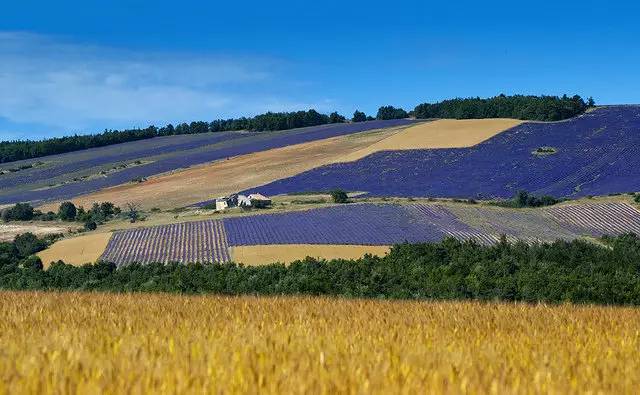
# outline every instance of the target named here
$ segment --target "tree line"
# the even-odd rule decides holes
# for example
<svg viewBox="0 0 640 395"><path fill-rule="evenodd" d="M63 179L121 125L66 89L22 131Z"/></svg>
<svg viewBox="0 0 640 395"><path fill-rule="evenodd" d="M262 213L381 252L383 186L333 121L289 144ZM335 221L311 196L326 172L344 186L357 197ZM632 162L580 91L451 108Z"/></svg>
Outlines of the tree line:
<svg viewBox="0 0 640 395"><path fill-rule="evenodd" d="M561 97L555 96L531 96L519 95L509 96L501 95L485 99L479 98L457 98L434 103L423 103L415 107L413 113L417 119L444 118L465 119L500 118L511 118L525 120L550 121L557 121L570 118L582 113L588 108L596 105L592 97L585 102L578 94L571 97L565 95Z"/></svg>
<svg viewBox="0 0 640 395"><path fill-rule="evenodd" d="M94 202L90 208L86 210L83 206L77 207L71 202L67 201L61 203L57 213L51 211L44 213L40 210L35 209L28 203L18 203L12 206L0 210L0 219L4 222L37 220L42 221L53 221L58 220L70 222L79 222L84 224L84 229L89 231L94 230L100 225L120 215L122 212L121 208L116 206L110 202ZM137 208L128 203L128 209L125 214L134 223L138 216ZM135 209L135 213L131 212Z"/></svg>
<svg viewBox="0 0 640 395"><path fill-rule="evenodd" d="M102 133L51 138L37 141L29 140L0 142L0 163L22 160L145 139L163 136L244 130L257 131L273 131L335 123L347 122L347 118L335 112L327 115L312 109L307 111L285 112L269 112L252 117L246 117L182 123L175 126L171 124L158 128L152 125L148 127L122 130L106 130ZM468 119L473 118L513 118L526 120L555 121L570 118L579 114L595 104L591 97L586 103L580 96L525 96L521 95L509 96L502 95L485 99L478 98L453 99L435 103L422 103L409 112L389 105L379 107L375 119L358 110L354 112L351 122L360 122L376 119L383 120L415 117L419 119L442 118ZM16 171L20 168L12 168L7 171Z"/></svg>
<svg viewBox="0 0 640 395"><path fill-rule="evenodd" d="M437 243L395 245L385 257L366 256L355 260L320 260L307 258L288 265L276 264L251 267L233 264L132 264L117 268L114 263L105 262L77 267L57 261L44 271L39 259L30 254L43 246L35 244L32 236L27 240L17 239L12 243L0 243L0 289L25 290L53 290L137 292L213 293L231 295L330 295L348 297L422 299L468 299L559 303L563 302L640 305L640 239L633 234L605 238L600 245L580 240L533 244L507 242L505 238L491 246L484 246L471 241L460 241L450 238Z"/></svg>
<svg viewBox="0 0 640 395"><path fill-rule="evenodd" d="M242 130L259 131L272 131L334 123L346 122L346 118L336 112L326 115L311 109L307 111L285 112L269 112L249 118L218 119L211 122L201 121L196 121L189 123L182 123L175 126L171 124L158 128L152 125L144 129L106 130L102 133L86 135L78 135L50 138L37 141L28 140L20 141L8 141L0 142L0 163L3 163L93 148L163 136Z"/></svg>

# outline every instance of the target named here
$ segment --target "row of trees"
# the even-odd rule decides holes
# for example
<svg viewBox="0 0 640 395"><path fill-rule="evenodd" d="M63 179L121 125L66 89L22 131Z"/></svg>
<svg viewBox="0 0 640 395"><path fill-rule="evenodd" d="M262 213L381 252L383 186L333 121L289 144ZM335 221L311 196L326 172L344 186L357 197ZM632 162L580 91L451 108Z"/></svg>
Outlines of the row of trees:
<svg viewBox="0 0 640 395"><path fill-rule="evenodd" d="M215 120L211 122L201 121L180 124L176 126L170 124L159 128L152 126L143 129L113 130L106 130L102 133L89 135L77 135L53 138L36 141L10 141L0 142L0 163L33 158L49 155L70 152L85 149L162 136L216 132L236 130L268 131L281 130L332 123L346 122L346 118L336 112L326 115L311 109L307 111L287 112L270 112L250 118L224 119Z"/></svg>
<svg viewBox="0 0 640 395"><path fill-rule="evenodd" d="M213 120L212 122L196 121L175 126L171 124L159 128L152 126L143 129L109 130L99 134L87 135L77 135L34 141L10 141L0 142L0 163L33 158L161 136L240 130L269 131L281 130L332 123L346 122L346 118L336 112L326 115L311 109L307 111L287 112L270 112L252 117ZM414 116L421 119L434 118L454 118L458 119L481 118L511 118L546 121L555 121L572 117L581 113L595 104L591 97L586 103L580 96L509 96L502 95L487 99L475 98L445 100L438 103L426 103L418 105L412 112L390 106L379 107L375 120L398 119ZM351 122L361 122L375 119L356 109ZM16 171L21 168L17 167L8 170Z"/></svg>
<svg viewBox="0 0 640 395"><path fill-rule="evenodd" d="M531 194L524 190L519 190L512 199L508 200L502 201L497 202L496 205L504 207L521 208L534 207L541 207L554 205L562 202L566 199L556 198L552 196L548 195L536 196Z"/></svg>
<svg viewBox="0 0 640 395"><path fill-rule="evenodd" d="M579 95L569 97L565 95L561 97L555 96L527 96L521 95L507 96L502 94L495 97L484 99L478 98L458 98L435 103L424 103L417 106L414 110L415 117L420 119L439 118L470 119L493 118L512 118L525 120L556 121L570 118L583 113L586 109L595 105L593 98L589 98L586 103Z"/></svg>
<svg viewBox="0 0 640 395"><path fill-rule="evenodd" d="M113 218L121 213L121 209L110 202L94 203L90 209L86 210L82 206L77 207L71 202L61 202L57 214L52 211L45 213L35 209L28 203L18 203L13 206L3 209L0 213L0 217L4 222L17 221L29 221L33 220L50 221L59 220L73 222L80 222L84 224L86 230L95 230L97 226ZM131 217L130 208L127 216ZM137 218L137 212L136 217L131 219L135 222Z"/></svg>
<svg viewBox="0 0 640 395"><path fill-rule="evenodd" d="M427 299L468 299L543 302L562 302L640 305L640 241L634 234L604 239L603 246L583 241L559 242L541 244L509 243L504 239L491 247L449 239L437 243L395 245L386 257L367 256L356 260L319 260L308 258L287 266L279 264L251 267L229 264L171 264L129 265L119 268L108 262L76 267L59 262L44 270L37 258L24 255L30 249L16 246L17 242L0 244L0 289L75 290L92 290L126 292L148 291L161 292L277 295L289 294L330 295L353 297Z"/></svg>

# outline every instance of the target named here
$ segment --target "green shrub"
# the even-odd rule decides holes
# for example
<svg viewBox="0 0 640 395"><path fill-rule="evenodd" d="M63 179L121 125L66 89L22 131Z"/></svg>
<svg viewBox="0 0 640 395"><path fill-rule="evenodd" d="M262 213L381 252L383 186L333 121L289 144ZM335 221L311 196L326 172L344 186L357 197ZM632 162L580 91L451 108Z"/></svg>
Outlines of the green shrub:
<svg viewBox="0 0 640 395"><path fill-rule="evenodd" d="M400 244L393 247L388 255L381 257L367 256L354 260L337 259L328 261L308 258L285 265L244 266L232 264L130 264L117 268L112 262L76 267L59 262L52 265L46 270L37 270L37 260L16 256L13 243L0 243L0 289L100 290L121 292L144 291L190 293L215 293L231 295L329 295L374 298L449 299L503 300L507 301L592 303L640 305L640 279L638 273L640 258L640 241L636 235L602 238L603 245L578 240L531 244L507 242L505 238L490 247L473 242L447 239L437 243Z"/></svg>
<svg viewBox="0 0 640 395"><path fill-rule="evenodd" d="M14 221L29 221L33 219L35 214L33 207L27 203L18 203L11 207L3 210L1 215L3 222Z"/></svg>
<svg viewBox="0 0 640 395"><path fill-rule="evenodd" d="M335 203L347 203L348 201L348 196L346 192L344 190L340 189L335 189L331 191L330 190L330 195L334 202Z"/></svg>
<svg viewBox="0 0 640 395"><path fill-rule="evenodd" d="M40 239L32 233L28 232L26 233L17 235L14 239L14 246L16 253L18 257L23 258L45 249L47 245L45 241Z"/></svg>
<svg viewBox="0 0 640 395"><path fill-rule="evenodd" d="M539 197L529 194L527 191L521 190L516 193L516 195L510 200L506 201L502 201L495 204L502 207L521 208L532 207L538 207L549 206L554 205L565 200L563 199L559 199L548 195L544 195Z"/></svg>
<svg viewBox="0 0 640 395"><path fill-rule="evenodd" d="M62 203L59 207L58 214L59 218L64 221L73 221L76 219L77 211L76 206L71 202L67 201Z"/></svg>

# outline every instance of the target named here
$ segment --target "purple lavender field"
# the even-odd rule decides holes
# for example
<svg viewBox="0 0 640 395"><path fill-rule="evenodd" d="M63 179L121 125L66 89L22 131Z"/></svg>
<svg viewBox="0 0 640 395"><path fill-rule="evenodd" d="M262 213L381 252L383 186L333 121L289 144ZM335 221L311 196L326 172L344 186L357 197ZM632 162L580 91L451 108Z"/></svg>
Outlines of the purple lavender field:
<svg viewBox="0 0 640 395"><path fill-rule="evenodd" d="M259 187L261 193L271 195L299 192L322 191L339 188L349 191L361 191L373 196L472 198L479 199L512 197L518 190L526 190L536 195L545 194L567 198L640 191L640 106L613 106L600 108L570 120L551 123L528 122L504 132L471 148L397 151L378 152L355 162L328 165ZM542 147L553 147L555 153L540 155L533 152Z"/></svg>
<svg viewBox="0 0 640 395"><path fill-rule="evenodd" d="M640 212L625 203L604 203L561 206L543 209L511 209L482 206L456 205L446 206L430 204L380 204L360 203L285 213L256 215L151 227L117 232L113 235L101 259L118 264L160 262L226 262L230 260L228 247L254 245L291 244L386 245L408 242L431 242L453 237L462 240L472 240L484 244L493 244L504 234L510 241L549 242L560 239L571 240L585 236L615 235L632 232L640 235Z"/></svg>
<svg viewBox="0 0 640 395"><path fill-rule="evenodd" d="M162 262L201 263L226 262L230 261L224 227L221 221L201 221L121 231L114 233L100 259L121 265L134 262L139 263Z"/></svg>
<svg viewBox="0 0 640 395"><path fill-rule="evenodd" d="M386 245L405 242L423 242L440 240L453 232L470 233L474 231L455 218L436 208L427 208L421 211L400 205L386 204L353 204L311 210L279 214L267 214L223 219L230 246L273 244L334 244L357 245Z"/></svg>
<svg viewBox="0 0 640 395"><path fill-rule="evenodd" d="M2 168L9 168L23 163L44 162L43 166L12 173L0 175L0 204L20 202L44 202L53 200L68 199L104 188L126 183L136 178L147 177L174 170L221 159L301 143L376 129L407 125L415 121L403 119L402 120L372 121L358 123L332 124L273 132L226 132L197 135L169 136L137 141L30 160L3 164ZM73 181L73 179L88 175L96 175L102 170L121 163L134 160L143 160L151 162L84 180ZM46 186L57 183L62 185L51 187Z"/></svg>
<svg viewBox="0 0 640 395"><path fill-rule="evenodd" d="M596 203L594 204L568 205L556 207L551 207L545 210L548 215L560 223L571 227L580 233L596 237L600 237L604 235L616 235L624 233L635 233L640 235L640 212L628 204L622 203Z"/></svg>

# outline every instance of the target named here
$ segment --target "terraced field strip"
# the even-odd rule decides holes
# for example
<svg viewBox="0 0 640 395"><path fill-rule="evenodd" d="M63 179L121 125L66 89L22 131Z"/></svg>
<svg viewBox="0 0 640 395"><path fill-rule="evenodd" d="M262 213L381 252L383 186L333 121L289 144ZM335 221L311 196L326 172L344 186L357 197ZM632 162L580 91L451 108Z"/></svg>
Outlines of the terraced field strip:
<svg viewBox="0 0 640 395"><path fill-rule="evenodd" d="M580 231L594 236L611 235L616 235L624 233L634 233L640 235L640 212L628 204L624 203L598 203L594 204L568 205L550 208L546 210L554 219L561 223L567 224L576 228Z"/></svg>
<svg viewBox="0 0 640 395"><path fill-rule="evenodd" d="M0 188L0 203L8 203L21 201L44 202L69 199L106 188L128 183L133 179L144 178L197 165L229 158L277 148L377 129L411 125L417 121L406 119L398 120L379 120L357 123L332 124L266 133L244 133L240 134L232 132L208 135L205 139L196 141L185 146L176 145L175 151L169 147L163 147L163 155L150 163L131 167L96 178L75 181L44 190L38 189L44 185L34 186L27 173L23 173L21 177L27 177L24 183L16 179L7 181L7 186L11 185L15 188ZM84 155L81 150L79 155L65 154L70 162L62 163L62 169L51 169L60 179L54 182L69 181L63 168L68 167L77 170L89 171L98 164L90 160L77 164L73 158ZM155 139L148 139L141 143L137 142L124 143L123 145L152 144ZM43 177L47 174L39 173L33 176ZM49 156L40 159L45 162L49 161ZM45 186L49 184L49 179L45 177ZM112 151L118 152L118 147ZM72 180L78 176L71 176ZM144 149L141 154L146 154Z"/></svg>
<svg viewBox="0 0 640 395"><path fill-rule="evenodd" d="M93 202L110 201L121 206L129 202L137 203L144 207L175 208L209 200L213 197L234 193L279 179L292 176L304 171L329 163L340 162L343 156L367 146L397 132L406 126L400 125L391 128L335 137L256 152L194 167L154 177L142 183L129 183L105 189L94 193L83 195L73 199L74 204L90 207ZM42 210L57 210L59 202L42 206Z"/></svg>
<svg viewBox="0 0 640 395"><path fill-rule="evenodd" d="M640 234L640 213L628 204L612 203L561 206L544 209L512 209L484 206L421 204L383 204L361 203L274 214L263 214L134 229L114 233L101 258L118 264L160 262L229 262L231 246L234 260L249 264L265 264L275 262L289 262L309 256L328 258L349 258L362 256L366 252L380 253L387 251L389 245L406 242L425 242L438 241L448 236L463 240L474 240L483 244L494 244L503 234L511 241L521 240L527 242L550 242L558 239L571 240L587 235L596 236L634 232Z"/></svg>
<svg viewBox="0 0 640 395"><path fill-rule="evenodd" d="M122 231L114 233L101 259L106 261L113 262L119 265L134 262L139 263L162 262L203 263L226 262L230 260L225 229L221 221L215 220L206 220Z"/></svg>

